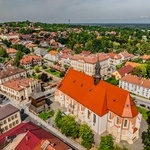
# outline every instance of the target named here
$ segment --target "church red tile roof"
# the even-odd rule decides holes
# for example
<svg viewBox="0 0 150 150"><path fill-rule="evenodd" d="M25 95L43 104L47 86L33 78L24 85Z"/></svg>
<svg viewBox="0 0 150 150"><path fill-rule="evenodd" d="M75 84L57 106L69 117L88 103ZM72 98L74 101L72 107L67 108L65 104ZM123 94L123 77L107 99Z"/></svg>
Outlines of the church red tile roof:
<svg viewBox="0 0 150 150"><path fill-rule="evenodd" d="M71 67L70 69L61 83L58 89L72 98L98 115L101 116L105 115L108 111L109 110L122 117L133 117L137 116L138 112L129 94L129 92L118 87L112 85L106 82L101 80L97 85L94 85L94 81L93 77L87 75L81 72L74 70Z"/></svg>

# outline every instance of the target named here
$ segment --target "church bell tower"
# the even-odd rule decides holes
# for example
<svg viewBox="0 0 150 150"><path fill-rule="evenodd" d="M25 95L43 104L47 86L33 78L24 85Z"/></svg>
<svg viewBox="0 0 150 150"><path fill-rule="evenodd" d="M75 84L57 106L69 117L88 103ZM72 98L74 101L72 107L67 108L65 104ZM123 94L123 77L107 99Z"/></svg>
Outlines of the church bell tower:
<svg viewBox="0 0 150 150"><path fill-rule="evenodd" d="M101 72L100 74L101 68L98 54L97 57L97 61L95 67L95 73L93 77L94 77L94 85L96 85L100 82L101 78Z"/></svg>

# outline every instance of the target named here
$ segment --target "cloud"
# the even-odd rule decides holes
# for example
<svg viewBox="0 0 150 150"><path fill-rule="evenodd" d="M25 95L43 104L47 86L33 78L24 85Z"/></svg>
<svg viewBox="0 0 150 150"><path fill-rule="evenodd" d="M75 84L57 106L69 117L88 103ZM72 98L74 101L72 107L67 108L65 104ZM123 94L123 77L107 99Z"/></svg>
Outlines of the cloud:
<svg viewBox="0 0 150 150"><path fill-rule="evenodd" d="M58 22L64 22L64 23L68 21L68 19L71 19L71 22L126 22L145 22L150 23L149 17L145 17L150 15L150 0L54 0L0 0L0 22L9 21L20 21L24 20L37 21L57 23Z"/></svg>

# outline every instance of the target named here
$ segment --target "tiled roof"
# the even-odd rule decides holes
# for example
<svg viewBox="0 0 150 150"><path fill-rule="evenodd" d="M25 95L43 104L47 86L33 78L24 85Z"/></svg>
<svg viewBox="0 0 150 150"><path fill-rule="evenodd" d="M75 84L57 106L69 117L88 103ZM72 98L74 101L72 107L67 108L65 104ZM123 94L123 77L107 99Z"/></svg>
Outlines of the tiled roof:
<svg viewBox="0 0 150 150"><path fill-rule="evenodd" d="M8 48L7 50L6 48L6 52L9 54L18 52L17 51L17 50L12 48Z"/></svg>
<svg viewBox="0 0 150 150"><path fill-rule="evenodd" d="M118 73L122 76L120 77L126 76L124 75L130 73L133 69L134 68L130 65L126 65L128 66L124 66L118 70Z"/></svg>
<svg viewBox="0 0 150 150"><path fill-rule="evenodd" d="M20 110L10 104L7 105L6 105L0 108L0 120L1 120L13 114L18 111Z"/></svg>
<svg viewBox="0 0 150 150"><path fill-rule="evenodd" d="M141 65L142 64L138 63L127 61L125 64L125 66L129 65L133 67L137 67Z"/></svg>
<svg viewBox="0 0 150 150"><path fill-rule="evenodd" d="M127 75L120 79L120 80L124 81L137 85L147 88L150 88L150 80L148 79L143 78L131 75Z"/></svg>
<svg viewBox="0 0 150 150"><path fill-rule="evenodd" d="M122 54L125 58L129 57L133 57L134 56L130 54L126 51L119 53Z"/></svg>
<svg viewBox="0 0 150 150"><path fill-rule="evenodd" d="M142 57L143 60L147 60L150 59L150 55L148 55L144 54Z"/></svg>
<svg viewBox="0 0 150 150"><path fill-rule="evenodd" d="M48 53L52 55L57 55L59 53L55 50L52 50Z"/></svg>
<svg viewBox="0 0 150 150"><path fill-rule="evenodd" d="M8 81L3 83L2 85L7 87L16 91L20 91L24 89L25 87L29 87L30 84L28 83L35 81L31 78L14 78L16 79L12 79Z"/></svg>
<svg viewBox="0 0 150 150"><path fill-rule="evenodd" d="M77 56L77 54L71 57L73 58L70 59L75 60L81 60L87 63L95 64L97 61L98 56L99 58L99 60L102 61L109 59L109 57L104 53L101 53L97 54L93 54L86 56L80 55L78 54Z"/></svg>
<svg viewBox="0 0 150 150"><path fill-rule="evenodd" d="M114 53L108 53L108 56L112 59L121 59L122 58L121 55Z"/></svg>
<svg viewBox="0 0 150 150"><path fill-rule="evenodd" d="M20 62L22 65L32 63L32 61L33 59L33 63L35 61L41 61L42 58L40 56L34 55L30 55L28 56L24 56L20 61Z"/></svg>
<svg viewBox="0 0 150 150"><path fill-rule="evenodd" d="M102 116L108 112L108 110L109 110L115 113L120 116L125 117L135 117L138 113L137 109L133 103L128 91L126 91L120 88L103 81L100 81L98 85L95 86L93 77L87 75L81 72L77 71L76 71L71 68L68 72L63 80L60 85L59 90L71 97L84 106L96 113L97 115Z"/></svg>
<svg viewBox="0 0 150 150"><path fill-rule="evenodd" d="M24 72L25 72L25 70L12 66L7 66L9 67L1 68L0 69L0 79L2 79L10 76Z"/></svg>

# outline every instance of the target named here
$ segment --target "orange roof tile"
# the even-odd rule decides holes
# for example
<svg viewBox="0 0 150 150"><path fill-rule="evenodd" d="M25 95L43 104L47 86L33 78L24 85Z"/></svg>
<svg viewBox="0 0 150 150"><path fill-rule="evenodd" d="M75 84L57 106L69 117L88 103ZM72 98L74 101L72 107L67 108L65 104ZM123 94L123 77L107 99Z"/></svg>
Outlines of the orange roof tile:
<svg viewBox="0 0 150 150"><path fill-rule="evenodd" d="M138 112L129 94L129 92L103 81L100 81L98 85L95 86L93 77L87 75L81 72L74 70L71 67L65 77L61 83L59 88L58 89L72 98L84 106L88 108L100 116L102 116L108 112L108 110L109 110L120 116L125 117L132 117L137 116Z"/></svg>
<svg viewBox="0 0 150 150"><path fill-rule="evenodd" d="M31 78L26 78L28 79L24 78L15 78L17 79L12 79L8 81L3 83L3 86L5 86L16 91L20 91L24 89L24 87L29 87L30 86L29 83L35 81Z"/></svg>
<svg viewBox="0 0 150 150"><path fill-rule="evenodd" d="M129 65L133 67L137 67L141 65L142 64L138 63L127 61L125 64L125 66Z"/></svg>
<svg viewBox="0 0 150 150"><path fill-rule="evenodd" d="M52 50L48 53L52 55L57 55L59 53L55 50Z"/></svg>
<svg viewBox="0 0 150 150"><path fill-rule="evenodd" d="M41 61L42 58L40 56L34 55L31 55L27 56L23 56L23 57L20 61L20 62L22 65L31 63L33 61L31 60L36 61Z"/></svg>
<svg viewBox="0 0 150 150"><path fill-rule="evenodd" d="M144 54L142 57L143 60L147 60L150 59L150 55L148 55Z"/></svg>
<svg viewBox="0 0 150 150"><path fill-rule="evenodd" d="M7 50L6 48L6 52L9 54L18 52L17 51L17 50L12 48L8 48Z"/></svg>

